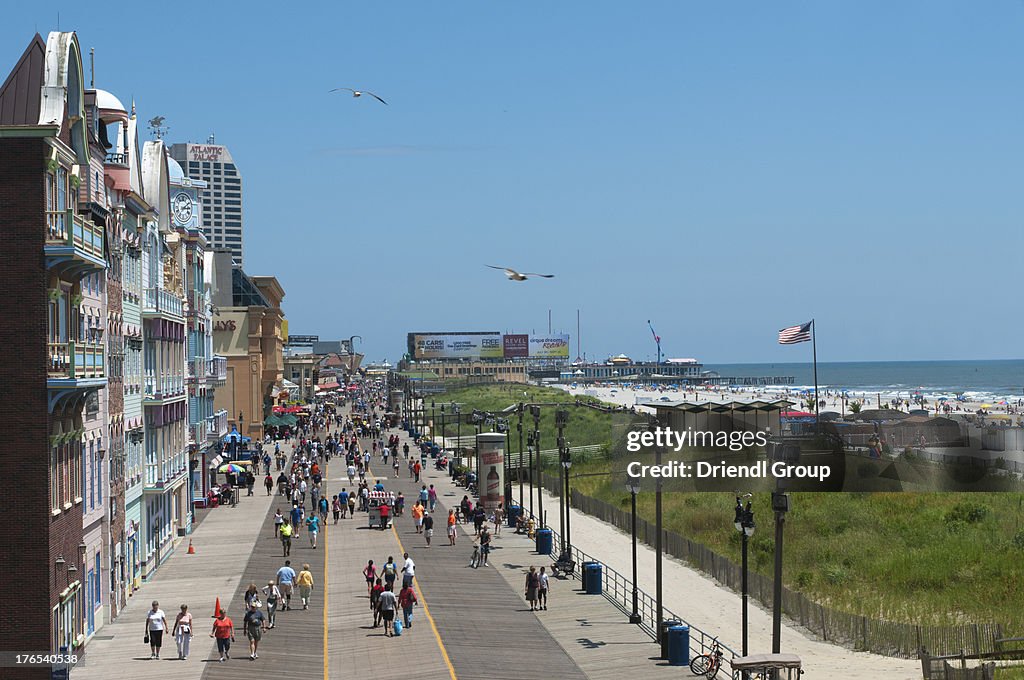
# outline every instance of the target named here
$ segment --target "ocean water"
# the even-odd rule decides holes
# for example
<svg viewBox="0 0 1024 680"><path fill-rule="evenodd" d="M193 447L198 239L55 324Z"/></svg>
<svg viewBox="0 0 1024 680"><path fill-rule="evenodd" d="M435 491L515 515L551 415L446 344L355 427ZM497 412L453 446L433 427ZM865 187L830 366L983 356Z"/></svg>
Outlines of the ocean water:
<svg viewBox="0 0 1024 680"><path fill-rule="evenodd" d="M918 391L928 398L951 397L961 393L970 400L1016 400L1024 397L1024 360L989 360L985 361L914 361L892 362L818 362L818 383L821 390L910 395ZM717 371L722 377L771 376L794 376L795 384L791 389L801 389L813 386L813 367L810 362L802 363L720 364L706 365L703 370Z"/></svg>

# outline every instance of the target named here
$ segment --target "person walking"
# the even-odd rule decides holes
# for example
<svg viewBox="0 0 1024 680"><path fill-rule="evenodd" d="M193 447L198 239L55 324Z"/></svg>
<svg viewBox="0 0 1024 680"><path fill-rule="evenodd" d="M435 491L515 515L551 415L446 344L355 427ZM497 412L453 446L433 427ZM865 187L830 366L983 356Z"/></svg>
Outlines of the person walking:
<svg viewBox="0 0 1024 680"><path fill-rule="evenodd" d="M418 599L412 587L408 586L402 588L398 596L398 603L402 610L403 614L403 624L406 629L411 629L412 625L413 607L418 603Z"/></svg>
<svg viewBox="0 0 1024 680"><path fill-rule="evenodd" d="M494 530L493 534L496 536L500 535L501 526L505 517L505 512L502 504L499 504L493 515Z"/></svg>
<svg viewBox="0 0 1024 680"><path fill-rule="evenodd" d="M274 486L274 482L273 477L268 472L264 479L264 485L266 489L268 496L272 495L272 491Z"/></svg>
<svg viewBox="0 0 1024 680"><path fill-rule="evenodd" d="M424 513L425 509L421 502L417 501L412 508L411 511L412 518L414 519L415 531L418 534L422 532L422 526Z"/></svg>
<svg viewBox="0 0 1024 680"><path fill-rule="evenodd" d="M426 485L422 485L418 495L418 499L420 504L426 509L428 503L429 497L429 492Z"/></svg>
<svg viewBox="0 0 1024 680"><path fill-rule="evenodd" d="M317 544L318 534L320 529L321 519L319 516L313 515L306 519L307 531L312 549L317 549Z"/></svg>
<svg viewBox="0 0 1024 680"><path fill-rule="evenodd" d="M403 579L403 587L411 586L415 575L415 564L407 552L403 554L405 561L402 569Z"/></svg>
<svg viewBox="0 0 1024 680"><path fill-rule="evenodd" d="M214 620L212 630L210 634L210 638L216 638L217 648L220 655L219 661L223 662L230 659L230 645L235 639L233 631L233 623L222 608L218 613L218 617Z"/></svg>
<svg viewBox="0 0 1024 680"><path fill-rule="evenodd" d="M253 602L246 613L243 622L243 626L249 641L250 651L250 659L255 660L258 656L258 647L263 633L266 628L266 622L264 614L260 611L255 602Z"/></svg>
<svg viewBox="0 0 1024 680"><path fill-rule="evenodd" d="M192 614L188 612L188 608L187 604L182 604L172 629L172 635L176 641L179 660L187 660L190 649L190 643L193 636L192 626L193 622Z"/></svg>
<svg viewBox="0 0 1024 680"><path fill-rule="evenodd" d="M549 586L549 577L544 566L540 567L538 589L538 598L539 608L543 610L547 610L547 597Z"/></svg>
<svg viewBox="0 0 1024 680"><path fill-rule="evenodd" d="M274 523L274 537L277 538L279 537L280 529L284 522L284 518L279 507L275 512Z"/></svg>
<svg viewBox="0 0 1024 680"><path fill-rule="evenodd" d="M243 613L248 612L250 606L253 602L257 602L257 607L261 607L262 604L259 598L259 590L257 586L253 581L250 585L244 595L244 609Z"/></svg>
<svg viewBox="0 0 1024 680"><path fill-rule="evenodd" d="M308 610L309 606L309 602L314 585L314 581L313 576L310 570L310 566L308 563L303 565L302 571L300 571L295 583L299 586L300 594L303 604L303 609Z"/></svg>
<svg viewBox="0 0 1024 680"><path fill-rule="evenodd" d="M354 491L348 495L348 510L350 519L354 519L355 512L356 508L356 492Z"/></svg>
<svg viewBox="0 0 1024 680"><path fill-rule="evenodd" d="M370 592L370 608L373 615L373 628L376 628L380 622L381 612L378 607L378 603L380 595L386 589L380 577L377 577Z"/></svg>
<svg viewBox="0 0 1024 680"><path fill-rule="evenodd" d="M428 500L429 512L434 513L438 498L437 492L433 484L430 484L428 491Z"/></svg>
<svg viewBox="0 0 1024 680"><path fill-rule="evenodd" d="M395 564L393 556L389 556L387 561L382 569L383 578L384 578L386 586L392 588L397 577L397 565Z"/></svg>
<svg viewBox="0 0 1024 680"><path fill-rule="evenodd" d="M289 523L282 523L280 530L280 538L282 545L283 553L283 557L290 556L291 543L293 531L293 526Z"/></svg>
<svg viewBox="0 0 1024 680"><path fill-rule="evenodd" d="M162 638L168 624L164 612L159 606L159 602L155 600L152 603L152 608L147 612L145 634L144 641L150 645L151 649L151 659L159 659L160 650L162 645Z"/></svg>
<svg viewBox="0 0 1024 680"><path fill-rule="evenodd" d="M268 630L274 628L276 624L276 612L278 607L282 600L282 593L273 580L269 581L267 586L262 589L267 603Z"/></svg>
<svg viewBox="0 0 1024 680"><path fill-rule="evenodd" d="M433 534L434 518L429 512L424 512L423 524L426 543L426 547L429 548Z"/></svg>
<svg viewBox="0 0 1024 680"><path fill-rule="evenodd" d="M539 577L535 567L531 566L526 577L526 586L525 599L531 603L531 611L536 611L537 607L537 601L539 586Z"/></svg>
<svg viewBox="0 0 1024 680"><path fill-rule="evenodd" d="M415 482L419 483L422 480L420 480L422 469L421 463L417 460L414 465L413 468L415 478Z"/></svg>
<svg viewBox="0 0 1024 680"><path fill-rule="evenodd" d="M390 519L390 509L386 501L381 501L378 507L379 511L380 530L386 530L388 527Z"/></svg>
<svg viewBox="0 0 1024 680"><path fill-rule="evenodd" d="M492 537L486 527L483 527L479 536L481 559L482 566L489 566L489 555Z"/></svg>
<svg viewBox="0 0 1024 680"><path fill-rule="evenodd" d="M398 602L396 596L391 590L386 588L380 595L377 602L377 606L381 614L381 618L383 622L385 636L394 637L393 626L395 612L398 606Z"/></svg>
<svg viewBox="0 0 1024 680"><path fill-rule="evenodd" d="M447 533L450 546L455 546L456 542L457 528L456 526L457 522L454 509L450 509L447 521Z"/></svg>
<svg viewBox="0 0 1024 680"><path fill-rule="evenodd" d="M397 455L393 458L393 463L392 465L394 474L394 478L398 479L399 475L400 465L400 461Z"/></svg>
<svg viewBox="0 0 1024 680"><path fill-rule="evenodd" d="M373 560L368 560L368 563L362 572L365 578L368 591L368 594L371 593L376 576L377 571L375 566Z"/></svg>
<svg viewBox="0 0 1024 680"><path fill-rule="evenodd" d="M293 502L293 506L290 512L290 517L293 533L297 533L298 529L299 529L302 517L302 510L298 502Z"/></svg>
<svg viewBox="0 0 1024 680"><path fill-rule="evenodd" d="M283 610L290 610L290 600L293 593L293 588L296 578L296 573L291 567L290 560L286 560L284 566L278 570L276 577L277 583L284 598L283 605Z"/></svg>
<svg viewBox="0 0 1024 680"><path fill-rule="evenodd" d="M328 514L329 506L329 502L325 496L321 496L318 501L318 505L321 522L322 524L326 524Z"/></svg>
<svg viewBox="0 0 1024 680"><path fill-rule="evenodd" d="M332 497L332 506L333 522L336 526L341 515L342 509L344 507L337 494Z"/></svg>

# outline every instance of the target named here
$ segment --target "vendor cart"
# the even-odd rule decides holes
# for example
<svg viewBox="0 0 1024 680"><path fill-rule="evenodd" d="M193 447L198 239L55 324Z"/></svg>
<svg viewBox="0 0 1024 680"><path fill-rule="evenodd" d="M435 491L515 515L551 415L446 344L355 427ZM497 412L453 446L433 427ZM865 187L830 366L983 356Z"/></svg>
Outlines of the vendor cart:
<svg viewBox="0 0 1024 680"><path fill-rule="evenodd" d="M381 526L380 510L380 504L386 503L391 511L389 515L387 527L391 527L394 515L395 493L387 491L370 491L368 498L369 505L368 510L368 526L371 528L378 528Z"/></svg>
<svg viewBox="0 0 1024 680"><path fill-rule="evenodd" d="M734 680L750 680L754 679L775 680L798 680L803 673L800 656L792 654L756 654L732 659L731 666Z"/></svg>

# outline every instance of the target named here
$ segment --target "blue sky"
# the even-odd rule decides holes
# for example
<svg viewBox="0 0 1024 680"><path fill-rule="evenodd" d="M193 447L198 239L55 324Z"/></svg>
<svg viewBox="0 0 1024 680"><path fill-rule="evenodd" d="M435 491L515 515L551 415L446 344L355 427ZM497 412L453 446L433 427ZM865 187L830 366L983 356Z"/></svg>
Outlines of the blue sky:
<svg viewBox="0 0 1024 680"><path fill-rule="evenodd" d="M1024 3L1017 0L945 1L601 2L452 2L293 3L294 13L275 3L197 3L19 3L7 8L0 29L0 69L8 72L35 31L77 30L84 50L95 47L97 86L137 104L141 119L163 114L171 130L167 141L203 141L211 132L230 149L245 179L246 271L280 278L292 332L339 338L359 333L369 359L399 358L409 330L546 331L549 308L555 329L575 334L576 309L582 312L582 350L595 359L623 351L639 359L655 355L646 319L653 319L667 356L693 356L708 363L807 360L803 348L775 345L777 329L817 317L821 361L1020 358L1024 158ZM556 279L510 283L484 263L553 273ZM390 104L326 91L338 85L373 90Z"/></svg>

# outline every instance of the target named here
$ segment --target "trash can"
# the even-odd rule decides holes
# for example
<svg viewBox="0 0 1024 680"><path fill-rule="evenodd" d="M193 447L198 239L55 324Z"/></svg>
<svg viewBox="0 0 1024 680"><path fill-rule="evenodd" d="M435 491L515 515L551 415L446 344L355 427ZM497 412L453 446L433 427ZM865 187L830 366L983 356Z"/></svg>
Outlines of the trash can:
<svg viewBox="0 0 1024 680"><path fill-rule="evenodd" d="M508 507L507 520L507 526L510 528L515 528L517 524L517 521L523 509L517 505L512 505Z"/></svg>
<svg viewBox="0 0 1024 680"><path fill-rule="evenodd" d="M602 565L598 562L587 562L584 567L584 586L586 594L591 595L598 595L602 594Z"/></svg>
<svg viewBox="0 0 1024 680"><path fill-rule="evenodd" d="M541 555L550 555L552 550L553 537L550 529L540 529L535 532L536 552Z"/></svg>
<svg viewBox="0 0 1024 680"><path fill-rule="evenodd" d="M664 659L668 659L668 655L669 651L668 646L668 639L669 641L668 630L672 627L685 625L683 621L675 619L662 620L659 637L660 641L660 658Z"/></svg>
<svg viewBox="0 0 1024 680"><path fill-rule="evenodd" d="M685 666L689 665L689 627L686 625L676 625L667 629L668 647L668 663L672 666Z"/></svg>

